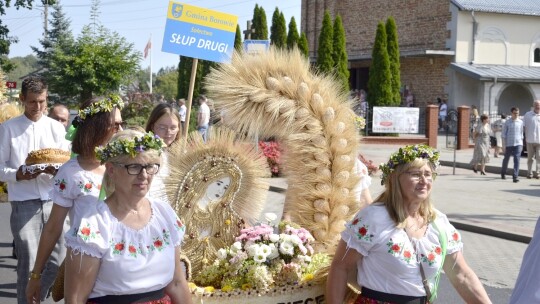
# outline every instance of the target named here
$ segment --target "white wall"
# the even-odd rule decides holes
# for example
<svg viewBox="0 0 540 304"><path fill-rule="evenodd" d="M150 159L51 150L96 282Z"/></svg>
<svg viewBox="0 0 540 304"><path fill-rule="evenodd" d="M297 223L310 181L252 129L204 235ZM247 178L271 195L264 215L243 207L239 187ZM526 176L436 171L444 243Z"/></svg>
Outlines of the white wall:
<svg viewBox="0 0 540 304"><path fill-rule="evenodd" d="M525 66L533 65L532 60L534 46L540 47L540 16L526 16L511 14L500 14L475 12L474 17L478 23L473 59L473 18L471 12L452 10L457 13L456 54L456 62L470 62L474 60L474 64L503 64Z"/></svg>

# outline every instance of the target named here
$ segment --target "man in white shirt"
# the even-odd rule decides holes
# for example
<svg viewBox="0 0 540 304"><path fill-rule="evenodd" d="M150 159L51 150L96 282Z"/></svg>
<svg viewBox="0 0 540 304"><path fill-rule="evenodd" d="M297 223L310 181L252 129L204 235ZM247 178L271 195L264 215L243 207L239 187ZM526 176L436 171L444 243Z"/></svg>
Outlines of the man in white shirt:
<svg viewBox="0 0 540 304"><path fill-rule="evenodd" d="M0 180L8 183L8 196L12 209L10 220L11 231L14 237L17 257L17 295L18 303L26 303L25 289L29 278L36 279L41 279L41 297L44 299L56 276L58 267L65 255L62 236L58 242L42 274L35 274L30 272L30 267L34 264L41 232L50 214L53 204L49 197L49 192L52 188L52 177L55 172L54 168L50 167L42 171L32 173L23 171L23 166L29 152L45 148L58 148L67 150L68 143L64 138L66 133L62 124L48 117L43 114L47 106L47 85L43 79L33 76L27 78L23 81L20 100L24 107L24 114L14 118L0 125Z"/></svg>
<svg viewBox="0 0 540 304"><path fill-rule="evenodd" d="M444 131L446 127L446 126L447 106L446 101L439 98L440 102L439 111L439 123L440 131Z"/></svg>
<svg viewBox="0 0 540 304"><path fill-rule="evenodd" d="M533 109L525 114L523 118L525 133L525 141L526 139L528 173L527 178L530 179L534 176L534 178L539 179L540 167L539 163L540 155L540 100L536 100L533 104ZM532 166L534 159L536 159L536 168L533 175Z"/></svg>
<svg viewBox="0 0 540 304"><path fill-rule="evenodd" d="M201 95L199 98L199 102L200 106L199 108L197 120L197 124L198 132L202 135L204 143L205 142L207 141L208 134L208 129L210 117L210 110L207 104L207 99L205 95Z"/></svg>
<svg viewBox="0 0 540 304"><path fill-rule="evenodd" d="M187 109L185 105L185 98L184 100L183 98L178 100L178 106L179 106L178 110L180 117L181 131L181 133L183 137L186 133L186 128L185 124L186 118L186 113Z"/></svg>

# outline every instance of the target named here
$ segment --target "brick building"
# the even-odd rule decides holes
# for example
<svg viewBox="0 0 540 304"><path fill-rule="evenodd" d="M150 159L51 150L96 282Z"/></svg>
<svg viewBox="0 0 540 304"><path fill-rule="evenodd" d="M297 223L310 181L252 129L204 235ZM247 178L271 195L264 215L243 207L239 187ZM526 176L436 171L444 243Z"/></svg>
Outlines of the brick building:
<svg viewBox="0 0 540 304"><path fill-rule="evenodd" d="M435 102L437 97L446 98L451 108L463 105L477 105L481 112L495 113L515 102L514 96L519 96L517 101L524 112L535 98L540 98L540 62L535 62L534 53L537 48L540 56L540 1L536 0L408 0L404 1L386 0L302 0L301 15L301 30L307 34L311 60L316 60L319 34L325 9L333 18L338 14L342 17L346 35L349 60L351 89L366 89L372 50L377 24L392 15L396 21L401 55L401 86L410 88L415 96L415 106L421 106Z"/></svg>

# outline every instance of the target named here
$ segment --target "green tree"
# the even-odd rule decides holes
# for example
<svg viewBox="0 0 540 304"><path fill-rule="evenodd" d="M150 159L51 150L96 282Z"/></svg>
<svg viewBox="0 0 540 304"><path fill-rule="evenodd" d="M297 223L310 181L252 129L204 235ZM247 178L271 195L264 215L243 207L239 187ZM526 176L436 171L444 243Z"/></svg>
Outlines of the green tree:
<svg viewBox="0 0 540 304"><path fill-rule="evenodd" d="M9 72L15 68L15 65L6 57L9 53L11 44L18 42L17 37L9 36L9 29L3 23L0 17L0 67L5 73ZM18 9L25 8L32 9L32 7L34 0L14 0L14 7ZM0 16L6 15L5 9L11 6L11 0L0 0ZM50 5L56 3L56 0L41 0L42 5L46 3Z"/></svg>
<svg viewBox="0 0 540 304"><path fill-rule="evenodd" d="M270 39L272 44L273 45L278 48L283 48L286 44L287 35L286 22L283 13L280 13L277 7L276 8L273 15L272 22Z"/></svg>
<svg viewBox="0 0 540 304"><path fill-rule="evenodd" d="M237 24L235 37L234 46L235 50L239 51L243 49L242 39L240 26Z"/></svg>
<svg viewBox="0 0 540 304"><path fill-rule="evenodd" d="M296 46L298 46L300 38L298 32L297 27L294 16L290 19L289 25L287 39L287 47L288 49L292 49Z"/></svg>
<svg viewBox="0 0 540 304"><path fill-rule="evenodd" d="M193 58L185 56L181 56L178 68L178 91L177 98L188 98L190 81L193 64ZM197 96L201 94L201 81L203 77L204 61L198 60L197 68L193 92L193 96Z"/></svg>
<svg viewBox="0 0 540 304"><path fill-rule="evenodd" d="M390 68L392 84L392 104L396 106L401 105L401 95L400 90L401 86L400 75L400 55L398 38L397 27L394 18L391 16L387 19L385 28L387 36L387 47L390 64Z"/></svg>
<svg viewBox="0 0 540 304"><path fill-rule="evenodd" d="M37 57L33 55L28 55L24 57L14 57L9 60L14 64L15 68L7 74L7 80L12 81L20 81L20 77L27 75L32 72L38 70L40 65L39 65Z"/></svg>
<svg viewBox="0 0 540 304"><path fill-rule="evenodd" d="M153 90L156 94L163 95L166 100L177 100L178 73L177 68L173 67L167 67L159 70L155 78L154 90Z"/></svg>
<svg viewBox="0 0 540 304"><path fill-rule="evenodd" d="M387 37L384 23L380 22L377 27L376 35L372 52L372 60L369 72L368 88L369 100L372 106L389 106L393 105L392 100L392 90L391 88L392 84L390 68L390 63L387 48Z"/></svg>
<svg viewBox="0 0 540 304"><path fill-rule="evenodd" d="M278 7L276 7L272 16L272 22L270 30L270 40L271 44L276 45L278 39L277 38L277 28L279 23L279 19L280 13Z"/></svg>
<svg viewBox="0 0 540 304"><path fill-rule="evenodd" d="M298 43L298 47L302 54L307 58L309 58L309 47L306 34L303 32L302 32Z"/></svg>
<svg viewBox="0 0 540 304"><path fill-rule="evenodd" d="M56 58L57 58L61 55L57 53L68 51L74 48L75 41L70 28L70 21L66 16L62 9L62 6L58 3L53 5L52 17L50 29L48 30L44 39L39 39L42 49L32 46L31 47L38 59L39 64L43 70L42 74L47 79L51 79L51 61L53 58L53 53L57 51ZM68 96L60 96L66 98Z"/></svg>
<svg viewBox="0 0 540 304"><path fill-rule="evenodd" d="M255 32L251 34L251 39L258 40L268 40L268 28L267 19L265 11L263 7L260 7L256 4L254 11L252 26L253 29L255 29Z"/></svg>
<svg viewBox="0 0 540 304"><path fill-rule="evenodd" d="M78 96L80 102L94 95L104 94L111 91L117 91L120 85L128 82L131 76L136 74L141 53L134 51L134 45L128 42L116 32L112 32L102 26L98 26L94 29L86 24L72 49L62 50L56 45L51 55L48 79L52 90L63 96Z"/></svg>
<svg viewBox="0 0 540 304"><path fill-rule="evenodd" d="M267 40L269 39L268 28L267 18L266 13L263 7L260 7L259 12L260 24L260 28L255 30L259 30L260 34L259 39L263 40Z"/></svg>
<svg viewBox="0 0 540 304"><path fill-rule="evenodd" d="M317 52L317 66L320 72L331 73L334 71L333 50L333 31L331 19L329 12L325 11L323 22L321 30L319 37L319 46Z"/></svg>
<svg viewBox="0 0 540 304"><path fill-rule="evenodd" d="M259 30L261 26L262 23L260 15L260 9L258 5L257 3L255 6L253 15L252 20L252 29L256 29L255 30L252 34L251 32L251 39L255 40L260 39L262 39L258 37L261 35Z"/></svg>
<svg viewBox="0 0 540 304"><path fill-rule="evenodd" d="M342 84L342 86L345 91L349 91L349 79L350 73L348 67L348 58L346 48L346 39L345 32L340 15L335 18L333 29L334 29L333 38L333 58L334 64L336 68L336 75L338 79Z"/></svg>

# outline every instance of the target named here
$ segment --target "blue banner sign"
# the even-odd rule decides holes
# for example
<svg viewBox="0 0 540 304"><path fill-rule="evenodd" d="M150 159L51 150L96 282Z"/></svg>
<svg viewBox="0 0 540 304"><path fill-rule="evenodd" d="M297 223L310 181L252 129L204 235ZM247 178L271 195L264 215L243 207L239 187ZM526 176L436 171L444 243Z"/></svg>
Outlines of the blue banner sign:
<svg viewBox="0 0 540 304"><path fill-rule="evenodd" d="M162 51L190 57L218 62L230 62L234 48L234 44L237 22L238 17L233 15L181 3L170 1L169 4L165 29L162 47Z"/></svg>

